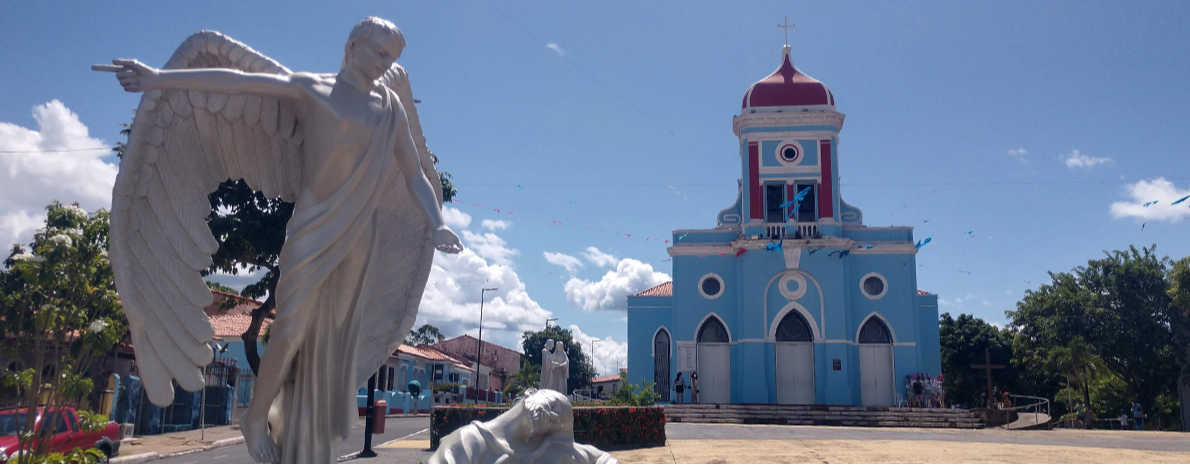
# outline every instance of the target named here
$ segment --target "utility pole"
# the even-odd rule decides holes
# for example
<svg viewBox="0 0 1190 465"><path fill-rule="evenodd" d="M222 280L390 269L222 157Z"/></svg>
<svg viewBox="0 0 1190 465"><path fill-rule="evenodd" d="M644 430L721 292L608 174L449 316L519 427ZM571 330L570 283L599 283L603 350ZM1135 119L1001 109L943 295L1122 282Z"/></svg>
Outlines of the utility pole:
<svg viewBox="0 0 1190 465"><path fill-rule="evenodd" d="M592 368L596 367L595 366L595 343L601 340L598 338L591 338L591 360ZM596 375L599 376L598 369Z"/></svg>
<svg viewBox="0 0 1190 465"><path fill-rule="evenodd" d="M358 456L364 458L369 458L376 457L377 453L372 448L372 442L374 419L374 411L376 379L376 375L374 372L369 379L367 385L367 399L365 417L365 432L363 449Z"/></svg>
<svg viewBox="0 0 1190 465"><path fill-rule="evenodd" d="M478 405L479 381L479 376L478 374L482 360L482 320L483 316L484 294L487 291L495 291L499 288L481 288L481 295L480 318L479 324L478 339L475 374L474 374L476 394L476 402ZM485 382L485 400L486 402L487 385Z"/></svg>

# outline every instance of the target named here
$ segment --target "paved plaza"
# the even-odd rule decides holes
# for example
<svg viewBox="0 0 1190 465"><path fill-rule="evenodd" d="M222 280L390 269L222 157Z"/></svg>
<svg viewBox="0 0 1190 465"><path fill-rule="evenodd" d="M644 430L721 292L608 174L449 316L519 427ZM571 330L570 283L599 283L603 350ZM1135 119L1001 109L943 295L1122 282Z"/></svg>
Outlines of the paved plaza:
<svg viewBox="0 0 1190 465"><path fill-rule="evenodd" d="M1190 463L1190 437L1184 433L1119 431L1007 431L999 429L968 430L799 426L741 425L672 423L666 426L668 441L665 447L612 451L613 455L623 463L969 463ZM379 456L373 459L358 459L353 462L372 463L422 463L430 457L428 433L423 433L377 448Z"/></svg>

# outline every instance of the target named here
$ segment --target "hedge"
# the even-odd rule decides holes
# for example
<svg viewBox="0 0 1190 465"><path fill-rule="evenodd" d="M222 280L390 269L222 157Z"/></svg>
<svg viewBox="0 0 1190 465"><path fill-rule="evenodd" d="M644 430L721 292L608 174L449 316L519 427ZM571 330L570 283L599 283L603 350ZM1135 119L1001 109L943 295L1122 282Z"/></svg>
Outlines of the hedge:
<svg viewBox="0 0 1190 465"><path fill-rule="evenodd" d="M573 408L575 441L608 450L665 445L665 415L662 406L645 407L577 407ZM457 429L474 421L488 421L507 411L508 407L445 406L431 408L431 450L437 450L441 439Z"/></svg>

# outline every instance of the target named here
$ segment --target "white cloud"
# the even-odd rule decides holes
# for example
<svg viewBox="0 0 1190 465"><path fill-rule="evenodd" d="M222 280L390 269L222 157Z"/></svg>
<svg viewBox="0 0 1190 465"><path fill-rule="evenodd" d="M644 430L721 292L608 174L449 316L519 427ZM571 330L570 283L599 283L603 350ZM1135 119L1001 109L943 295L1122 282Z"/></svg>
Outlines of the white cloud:
<svg viewBox="0 0 1190 465"><path fill-rule="evenodd" d="M506 241L502 238L493 233L489 233L477 234L466 230L462 232L462 238L467 246L475 252L478 256L492 261L497 264L504 265L511 265L511 257L519 255L519 251L506 247Z"/></svg>
<svg viewBox="0 0 1190 465"><path fill-rule="evenodd" d="M593 247L588 247L584 253L584 257L591 263L598 267L605 267L615 265L618 260L615 256L602 252L598 248L591 246Z"/></svg>
<svg viewBox="0 0 1190 465"><path fill-rule="evenodd" d="M1110 211L1114 219L1132 217L1139 221L1176 221L1190 216L1190 199L1177 205L1171 205L1177 200L1190 195L1190 189L1182 190L1163 178L1157 178L1153 180L1141 180L1127 186L1125 195L1129 200L1113 203L1110 207ZM1157 202L1146 207L1144 205L1153 201Z"/></svg>
<svg viewBox="0 0 1190 465"><path fill-rule="evenodd" d="M469 231L464 231L464 244L467 248L457 255L448 255L437 251L420 305L416 326L428 323L437 327L448 337L464 334L477 335L480 315L481 288L498 288L484 293L483 317L484 339L520 351L520 332L530 329L539 330L552 315L529 296L525 285L511 265L491 262L479 254L473 240L476 236L490 242L489 236L494 237L502 243L503 239L493 235L480 236L468 235Z"/></svg>
<svg viewBox="0 0 1190 465"><path fill-rule="evenodd" d="M984 300L981 302L984 307L988 307L989 308L993 306L992 302L991 302L988 300Z"/></svg>
<svg viewBox="0 0 1190 465"><path fill-rule="evenodd" d="M546 261L551 264L564 267L568 273L573 274L582 266L581 262L575 257L561 253L551 252L543 252L543 255Z"/></svg>
<svg viewBox="0 0 1190 465"><path fill-rule="evenodd" d="M495 220L485 219L480 222L482 227L491 231L504 230L508 229L513 224L509 221L503 220Z"/></svg>
<svg viewBox="0 0 1190 465"><path fill-rule="evenodd" d="M619 261L615 270L607 272L600 280L594 282L577 278L570 278L564 287L568 300L578 305L585 311L597 311L604 310L627 311L627 296L671 280L670 276L664 273L654 271L652 265L633 259L626 258Z"/></svg>
<svg viewBox="0 0 1190 465"><path fill-rule="evenodd" d="M627 367L627 342L616 342L610 335L593 342L593 337L585 333L576 325L571 324L569 328L573 334L575 339L583 345L583 351L589 355L593 353L593 359L594 367L598 375L605 375L617 373L620 367Z"/></svg>
<svg viewBox="0 0 1190 465"><path fill-rule="evenodd" d="M1026 156L1028 152L1022 148L1018 148L1016 149L1011 149L1006 153L1011 157L1016 158L1019 162L1023 163L1027 163Z"/></svg>
<svg viewBox="0 0 1190 465"><path fill-rule="evenodd" d="M546 43L546 47L552 50L557 53L558 56L564 56L564 52L560 46L556 43L552 42Z"/></svg>
<svg viewBox="0 0 1190 465"><path fill-rule="evenodd" d="M1077 149L1071 151L1065 158L1065 163L1068 168L1089 168L1112 161L1110 158L1090 156L1082 153Z"/></svg>
<svg viewBox="0 0 1190 465"><path fill-rule="evenodd" d="M6 248L13 243L30 241L34 230L43 224L44 216L39 214L54 198L65 204L77 202L87 211L110 207L111 192L118 169L116 164L106 162L102 159L112 154L103 140L90 137L88 128L60 101L55 100L33 108L33 116L39 127L35 130L0 121L0 152L22 152L18 153L0 153L0 243Z"/></svg>
<svg viewBox="0 0 1190 465"><path fill-rule="evenodd" d="M448 206L444 206L442 212L445 224L450 227L461 229L469 227L472 220L471 216L455 208Z"/></svg>

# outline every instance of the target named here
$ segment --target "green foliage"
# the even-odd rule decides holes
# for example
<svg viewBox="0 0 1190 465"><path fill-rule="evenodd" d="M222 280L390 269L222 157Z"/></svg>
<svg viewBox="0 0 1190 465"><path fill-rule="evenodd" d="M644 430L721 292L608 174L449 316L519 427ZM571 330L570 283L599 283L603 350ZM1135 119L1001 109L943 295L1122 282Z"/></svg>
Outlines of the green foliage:
<svg viewBox="0 0 1190 465"><path fill-rule="evenodd" d="M438 383L431 386L431 392L458 392L459 384L451 382L452 383Z"/></svg>
<svg viewBox="0 0 1190 465"><path fill-rule="evenodd" d="M655 382L649 382L641 386L633 384L628 382L626 374L621 372L621 382L619 387L612 395L609 400L608 405L622 406L652 406L660 398L659 394L655 392Z"/></svg>
<svg viewBox="0 0 1190 465"><path fill-rule="evenodd" d="M503 389L504 394L509 398L513 398L522 394L529 388L536 388L540 383L540 365L534 365L528 362L524 362L519 370L509 375L508 380Z"/></svg>
<svg viewBox="0 0 1190 465"><path fill-rule="evenodd" d="M665 415L662 407L577 407L573 408L574 420L574 441L589 444L602 449L634 447L651 447L664 445L666 439L665 430ZM432 450L437 449L441 439L457 429L467 425L474 421L488 421L507 411L509 407L493 407L451 406L431 409L430 445Z"/></svg>
<svg viewBox="0 0 1190 465"><path fill-rule="evenodd" d="M1187 258L1177 262L1156 255L1155 247L1141 248L1130 247L1126 250L1106 252L1103 258L1091 260L1067 273L1051 273L1052 282L1027 292L1014 311L1007 312L1013 334L1014 364L1023 368L1022 379L1033 384L1032 394L1066 402L1060 390L1063 383L1083 390L1076 401L1088 403L1091 408L1108 408L1104 416L1115 416L1118 402L1110 399L1123 398L1151 407L1159 399L1176 392L1179 367L1173 360L1187 357L1188 338L1187 311L1179 302L1186 302L1183 290L1190 279L1186 274ZM1070 370L1052 368L1058 362L1068 365L1071 357L1082 358L1081 354L1068 353L1071 348L1086 351L1100 361L1101 369L1073 376Z"/></svg>
<svg viewBox="0 0 1190 465"><path fill-rule="evenodd" d="M82 432L90 434L100 432L110 423L109 418L105 415L93 412L82 410L77 410L79 427Z"/></svg>
<svg viewBox="0 0 1190 465"><path fill-rule="evenodd" d="M567 384L567 393L589 387L596 374L590 359L584 352L580 343L574 340L572 331L556 326L551 326L542 331L525 331L522 335L522 347L525 352L526 363L540 367L543 349L547 340L552 339L564 343L569 361L569 376Z"/></svg>
<svg viewBox="0 0 1190 465"><path fill-rule="evenodd" d="M989 352L992 363L1008 365L1013 356L1012 345L1013 336L1009 330L1001 330L983 320L968 314L960 314L956 320L948 313L943 313L940 318L940 337L942 370L945 374L944 387L947 403L951 405L966 405L970 407L986 407L987 374L985 370L971 369L972 364L984 364L986 348ZM1003 370L992 370L992 384L1010 392L1021 392L1015 365Z"/></svg>
<svg viewBox="0 0 1190 465"><path fill-rule="evenodd" d="M109 214L102 210L88 214L75 205L64 205L56 201L47 207L46 226L37 231L27 251L19 245L14 246L0 273L0 330L8 336L0 340L0 352L11 354L31 354L36 359L26 361L32 368L10 378L9 385L24 390L22 406L31 410L37 407L42 389L48 383L56 387L50 393L47 404L53 406L77 402L81 397L94 394L94 381L80 374L100 358L109 355L118 343L128 337L127 323L117 296L108 254ZM32 438L34 448L22 441L17 450L31 450L33 454L43 453L48 445L47 435ZM29 416L23 429L32 430L33 416ZM51 367L43 373L51 376L44 380L41 367Z"/></svg>
<svg viewBox="0 0 1190 465"><path fill-rule="evenodd" d="M436 326L428 324L424 324L405 337L404 344L414 346L425 344L435 344L443 341L445 337Z"/></svg>
<svg viewBox="0 0 1190 465"><path fill-rule="evenodd" d="M21 454L9 460L9 463L45 463L68 464L89 464L104 463L106 460L106 455L101 451L93 447L84 450L76 447L70 452L65 454L56 452L45 454Z"/></svg>
<svg viewBox="0 0 1190 465"><path fill-rule="evenodd" d="M1047 371L1066 377L1067 386L1080 392L1083 405L1092 409L1092 413L1088 413L1089 418L1094 418L1093 407L1090 395L1090 385L1102 370L1103 362L1090 346L1085 342L1081 336L1075 336L1067 346L1052 348L1047 355L1045 366Z"/></svg>

